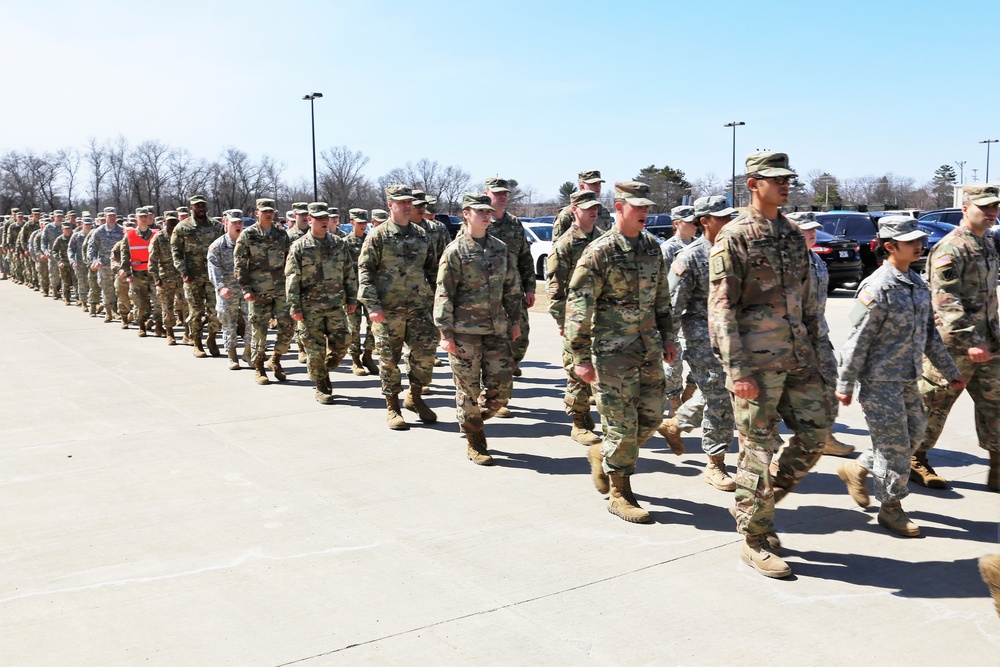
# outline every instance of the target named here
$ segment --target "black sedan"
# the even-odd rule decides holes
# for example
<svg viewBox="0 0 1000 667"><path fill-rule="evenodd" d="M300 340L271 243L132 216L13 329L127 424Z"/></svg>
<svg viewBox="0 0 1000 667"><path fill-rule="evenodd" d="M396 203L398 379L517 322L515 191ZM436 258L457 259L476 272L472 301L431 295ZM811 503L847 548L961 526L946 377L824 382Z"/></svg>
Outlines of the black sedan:
<svg viewBox="0 0 1000 667"><path fill-rule="evenodd" d="M828 293L832 293L836 288L847 286L855 287L862 278L863 268L858 242L844 237L833 236L821 230L817 230L816 244L810 249L826 262L829 275L829 282Z"/></svg>

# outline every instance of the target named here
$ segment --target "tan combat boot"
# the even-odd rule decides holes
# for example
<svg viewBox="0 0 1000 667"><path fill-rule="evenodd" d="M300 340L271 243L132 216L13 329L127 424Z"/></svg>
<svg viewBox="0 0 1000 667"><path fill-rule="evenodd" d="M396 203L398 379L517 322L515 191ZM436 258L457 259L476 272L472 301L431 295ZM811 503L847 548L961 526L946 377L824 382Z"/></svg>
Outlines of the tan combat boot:
<svg viewBox="0 0 1000 667"><path fill-rule="evenodd" d="M421 385L411 382L409 390L404 399L403 407L418 414L420 421L427 424L431 424L436 423L437 419L436 415L425 403L422 396Z"/></svg>
<svg viewBox="0 0 1000 667"><path fill-rule="evenodd" d="M239 370L240 367L239 360L236 350L232 349L233 350L229 350L227 354L229 362L228 366L229 370Z"/></svg>
<svg viewBox="0 0 1000 667"><path fill-rule="evenodd" d="M398 396L394 395L386 395L387 411L387 424L391 430L409 430L410 427L406 423L401 413Z"/></svg>
<svg viewBox="0 0 1000 667"><path fill-rule="evenodd" d="M854 452L854 447L838 441L831 432L826 437L822 453L823 455L838 456L847 456Z"/></svg>
<svg viewBox="0 0 1000 667"><path fill-rule="evenodd" d="M685 447L681 437L682 432L676 421L676 417L672 417L663 420L657 430L666 440L673 454L680 456L685 453Z"/></svg>
<svg viewBox="0 0 1000 667"><path fill-rule="evenodd" d="M608 474L610 485L610 494L608 506L608 511L628 522L635 523L647 523L651 521L650 513L640 507L632 494L629 477L619 474Z"/></svg>
<svg viewBox="0 0 1000 667"><path fill-rule="evenodd" d="M513 414L506 405L498 408L493 416L506 419L513 418Z"/></svg>
<svg viewBox="0 0 1000 667"><path fill-rule="evenodd" d="M477 465L490 466L494 464L493 458L488 454L486 438L483 431L472 433L466 433L467 445L467 458Z"/></svg>
<svg viewBox="0 0 1000 667"><path fill-rule="evenodd" d="M379 376L379 370L378 366L374 361L372 357L372 351L366 350L362 353L361 362L365 369L372 375Z"/></svg>
<svg viewBox="0 0 1000 667"><path fill-rule="evenodd" d="M728 492L734 492L736 488L736 484L726 469L724 453L717 455L709 455L704 477L706 482L711 485L720 490Z"/></svg>
<svg viewBox="0 0 1000 667"><path fill-rule="evenodd" d="M904 537L916 537L920 535L920 530L918 526L912 522L902 509L899 501L887 501L882 503L877 518L878 523L891 532Z"/></svg>
<svg viewBox="0 0 1000 667"><path fill-rule="evenodd" d="M220 352L217 343L217 333L211 333L207 335L206 346L209 353L213 357L220 357Z"/></svg>
<svg viewBox="0 0 1000 667"><path fill-rule="evenodd" d="M297 347L297 359L300 364L307 364L307 356L303 346L300 342Z"/></svg>
<svg viewBox="0 0 1000 667"><path fill-rule="evenodd" d="M362 364L360 354L356 353L351 354L352 364L352 373L357 376L366 376L369 374L366 368Z"/></svg>
<svg viewBox="0 0 1000 667"><path fill-rule="evenodd" d="M870 504L870 497L867 488L866 478L869 472L856 461L847 461L838 467L837 474L844 482L851 497L860 507L868 507Z"/></svg>
<svg viewBox="0 0 1000 667"><path fill-rule="evenodd" d="M590 445L587 457L591 467L592 480L596 489L603 495L609 494L610 488L609 476L603 471L603 457L600 444Z"/></svg>
<svg viewBox="0 0 1000 667"><path fill-rule="evenodd" d="M741 549L741 558L745 563L764 576L772 578L783 578L791 575L791 568L778 556L774 553L765 535L747 535Z"/></svg>
<svg viewBox="0 0 1000 667"><path fill-rule="evenodd" d="M108 308L105 312L104 324L105 323L111 323L113 318L112 311Z"/></svg>
<svg viewBox="0 0 1000 667"><path fill-rule="evenodd" d="M911 461L910 479L927 488L942 489L948 488L948 483L946 479L937 474L933 468L929 463L926 452L918 452L912 456Z"/></svg>
<svg viewBox="0 0 1000 667"><path fill-rule="evenodd" d="M1000 491L1000 451L989 451L989 469L987 477L987 489L994 491Z"/></svg>
<svg viewBox="0 0 1000 667"><path fill-rule="evenodd" d="M121 320L121 329L126 330L129 328L129 318L128 314L123 314Z"/></svg>
<svg viewBox="0 0 1000 667"><path fill-rule="evenodd" d="M987 584L992 595L996 611L1000 616L1000 554L992 554L980 558L978 562L979 570L984 581Z"/></svg>
<svg viewBox="0 0 1000 667"><path fill-rule="evenodd" d="M200 335L192 339L193 347L193 356L197 358L204 358L208 356L204 349L202 341Z"/></svg>
<svg viewBox="0 0 1000 667"><path fill-rule="evenodd" d="M147 337L147 329L144 322L140 322L138 326L139 327L138 336L141 337Z"/></svg>
<svg viewBox="0 0 1000 667"><path fill-rule="evenodd" d="M335 403L332 393L332 387L329 378L315 382L316 389L315 394L315 398L318 403L325 405L331 405Z"/></svg>
<svg viewBox="0 0 1000 667"><path fill-rule="evenodd" d="M269 361L268 365L274 374L277 381L284 382L287 377L281 365L279 356L277 353L273 353Z"/></svg>
<svg viewBox="0 0 1000 667"><path fill-rule="evenodd" d="M266 385L270 384L270 381L266 374L263 357L259 356L254 362L255 376L255 382L259 385Z"/></svg>
<svg viewBox="0 0 1000 667"><path fill-rule="evenodd" d="M593 432L594 425L592 421L588 420L589 415L582 413L573 413L573 425L571 431L571 439L585 446L589 446L601 443L601 438Z"/></svg>
<svg viewBox="0 0 1000 667"><path fill-rule="evenodd" d="M171 327L165 329L166 337L168 346L177 346L177 341L174 335L173 328Z"/></svg>
<svg viewBox="0 0 1000 667"><path fill-rule="evenodd" d="M91 317L96 318L97 316L97 310L98 306L95 302L90 305L90 311L89 309L90 315Z"/></svg>
<svg viewBox="0 0 1000 667"><path fill-rule="evenodd" d="M161 338L165 336L165 330L162 323L158 321L155 323L154 336Z"/></svg>

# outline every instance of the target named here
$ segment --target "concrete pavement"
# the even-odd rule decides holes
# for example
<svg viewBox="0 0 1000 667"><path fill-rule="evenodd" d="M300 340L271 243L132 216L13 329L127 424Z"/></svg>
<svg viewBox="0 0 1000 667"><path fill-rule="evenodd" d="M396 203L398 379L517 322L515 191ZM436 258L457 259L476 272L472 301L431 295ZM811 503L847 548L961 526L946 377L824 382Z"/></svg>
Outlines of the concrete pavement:
<svg viewBox="0 0 1000 667"><path fill-rule="evenodd" d="M705 461L696 433L686 439L687 455L674 457L659 436L642 453L634 489L657 523L632 526L612 516L590 482L584 448L571 441L560 395L564 383L554 322L545 313L532 312L532 341L512 406L516 418L486 424L497 467L480 468L467 461L456 425L448 367L436 369L431 404L440 423L424 427L409 412L410 432L389 432L376 378L352 376L346 363L333 376L336 406L315 404L305 369L286 354L289 383L258 387L251 370L227 371L225 359L194 359L189 346L167 347L163 339L141 338L8 281L0 283L0 347L6 355L0 386L0 536L0 662L5 665L395 665L399 664L718 665L752 659L790 664L983 665L1000 663L1000 622L975 567L978 556L999 550L1000 495L985 492L986 455L976 446L971 401L963 395L930 461L953 485L947 492L914 487L904 506L924 532L920 539L895 538L876 525L876 509L857 509L834 472L840 460L826 458L776 512L793 579L766 580L739 562L739 539L727 510L732 498L701 479ZM860 408L852 404L838 421L838 437L861 449L869 440ZM836 345L844 341L851 298L843 290L830 300L828 313Z"/></svg>

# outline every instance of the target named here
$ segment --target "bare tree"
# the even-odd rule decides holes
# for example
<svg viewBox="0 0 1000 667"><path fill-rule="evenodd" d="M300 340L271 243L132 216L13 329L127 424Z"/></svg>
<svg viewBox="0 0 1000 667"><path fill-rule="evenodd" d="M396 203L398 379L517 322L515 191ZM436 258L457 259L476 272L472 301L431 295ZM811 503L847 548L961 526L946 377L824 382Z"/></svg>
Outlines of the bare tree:
<svg viewBox="0 0 1000 667"><path fill-rule="evenodd" d="M49 153L38 155L29 150L25 155L26 163L30 173L44 202L48 205L49 210L53 210L59 207L59 201L56 191L56 183L59 171L58 165L55 156Z"/></svg>
<svg viewBox="0 0 1000 667"><path fill-rule="evenodd" d="M186 205L190 197L195 194L204 194L207 187L207 178L208 168L205 160L196 160L187 149L178 149L171 152L167 159L166 164L168 179L165 205L170 207Z"/></svg>
<svg viewBox="0 0 1000 667"><path fill-rule="evenodd" d="M81 154L74 148L68 149L63 148L56 152L56 158L62 179L62 184L65 189L66 195L66 201L65 205L67 209L75 207L74 200L74 191L77 180L82 158Z"/></svg>
<svg viewBox="0 0 1000 667"><path fill-rule="evenodd" d="M328 203L343 209L348 208L361 200L363 192L371 185L361 171L369 163L369 158L359 151L352 151L346 146L339 146L321 152L321 158L325 168L320 175L319 182L320 190Z"/></svg>
<svg viewBox="0 0 1000 667"><path fill-rule="evenodd" d="M95 212L95 215L100 209L101 187L110 169L110 163L108 159L105 147L98 145L97 141L95 137L89 138L88 150L85 156L90 170L90 177L89 184Z"/></svg>
<svg viewBox="0 0 1000 667"><path fill-rule="evenodd" d="M133 186L133 190L141 205L153 205L159 213L163 210L163 197L169 178L168 160L173 149L158 141L148 140L137 145L131 155L130 164L130 175Z"/></svg>
<svg viewBox="0 0 1000 667"><path fill-rule="evenodd" d="M116 141L107 141L105 149L109 165L108 177L110 190L109 195L115 207L121 211L131 208L132 200L129 185L129 144L123 136L119 135Z"/></svg>
<svg viewBox="0 0 1000 667"><path fill-rule="evenodd" d="M440 191L435 194L439 200L438 210L452 214L460 209L460 197L469 190L471 182L471 175L455 164L445 167Z"/></svg>

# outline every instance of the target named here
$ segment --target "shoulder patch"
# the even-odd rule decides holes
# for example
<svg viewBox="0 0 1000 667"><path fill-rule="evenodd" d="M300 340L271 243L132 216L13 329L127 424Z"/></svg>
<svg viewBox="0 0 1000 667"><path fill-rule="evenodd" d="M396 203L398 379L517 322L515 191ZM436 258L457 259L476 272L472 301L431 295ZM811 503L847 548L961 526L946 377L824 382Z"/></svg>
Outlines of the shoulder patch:
<svg viewBox="0 0 1000 667"><path fill-rule="evenodd" d="M672 270L679 276L685 273L686 267L678 261L674 261L671 265Z"/></svg>
<svg viewBox="0 0 1000 667"><path fill-rule="evenodd" d="M941 268L952 264L952 257L949 255L945 255L934 261L934 268Z"/></svg>
<svg viewBox="0 0 1000 667"><path fill-rule="evenodd" d="M710 256L713 256L719 253L724 251L725 247L722 242L718 242L714 245L713 245L710 251Z"/></svg>
<svg viewBox="0 0 1000 667"><path fill-rule="evenodd" d="M857 298L865 307L869 307L874 301L875 297L870 293L866 290L863 289L858 293Z"/></svg>

